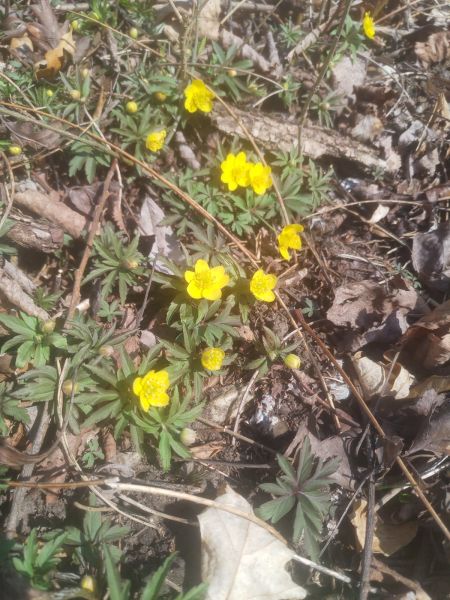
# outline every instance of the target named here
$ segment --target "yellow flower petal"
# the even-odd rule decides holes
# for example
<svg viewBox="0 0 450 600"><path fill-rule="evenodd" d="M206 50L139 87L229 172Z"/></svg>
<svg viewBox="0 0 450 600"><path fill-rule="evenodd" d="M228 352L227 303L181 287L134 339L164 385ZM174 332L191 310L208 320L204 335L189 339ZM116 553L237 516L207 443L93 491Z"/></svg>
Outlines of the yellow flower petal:
<svg viewBox="0 0 450 600"><path fill-rule="evenodd" d="M207 262L206 261L202 259L198 259L196 262L194 269L195 269L195 274L199 274L204 273L209 271L209 267Z"/></svg>
<svg viewBox="0 0 450 600"><path fill-rule="evenodd" d="M184 273L184 277L186 281L186 282L190 283L194 278L195 277L195 273L192 271L187 271Z"/></svg>
<svg viewBox="0 0 450 600"><path fill-rule="evenodd" d="M138 397L142 389L142 378L139 377L135 379L133 383L133 391Z"/></svg>
<svg viewBox="0 0 450 600"><path fill-rule="evenodd" d="M290 254L287 246L281 246L280 244L279 249L280 254L284 260L290 260Z"/></svg>
<svg viewBox="0 0 450 600"><path fill-rule="evenodd" d="M187 287L187 291L188 295L194 299L200 299L202 298L203 292L202 288L198 286L198 285L195 281L191 281Z"/></svg>

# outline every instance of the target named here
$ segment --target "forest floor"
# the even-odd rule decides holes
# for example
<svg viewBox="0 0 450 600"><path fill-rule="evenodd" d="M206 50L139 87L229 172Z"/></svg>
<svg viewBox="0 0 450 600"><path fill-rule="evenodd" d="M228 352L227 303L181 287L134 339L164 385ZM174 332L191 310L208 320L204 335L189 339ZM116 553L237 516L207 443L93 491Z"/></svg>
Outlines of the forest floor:
<svg viewBox="0 0 450 600"><path fill-rule="evenodd" d="M0 599L220 600L373 599L450 599L450 300L450 5L436 0L310 0L218 0L23 2L11 0L0 7L0 486L2 531L0 539Z"/></svg>

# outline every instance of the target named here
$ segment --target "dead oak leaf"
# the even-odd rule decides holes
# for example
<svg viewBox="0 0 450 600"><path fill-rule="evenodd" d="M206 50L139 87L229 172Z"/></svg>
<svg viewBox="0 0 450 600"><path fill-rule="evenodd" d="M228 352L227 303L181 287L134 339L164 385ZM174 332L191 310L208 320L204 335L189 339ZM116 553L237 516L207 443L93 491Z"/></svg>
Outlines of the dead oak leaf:
<svg viewBox="0 0 450 600"><path fill-rule="evenodd" d="M72 31L70 30L64 34L56 47L49 50L45 53L45 59L40 61L34 65L35 76L38 80L43 78L51 80L54 79L65 63L66 57L67 54L73 57L75 50L75 43L72 36Z"/></svg>
<svg viewBox="0 0 450 600"><path fill-rule="evenodd" d="M450 33L445 31L434 33L432 33L425 42L416 42L415 47L415 53L422 67L427 68L432 65L443 62L450 59L450 45L449 41L450 37Z"/></svg>

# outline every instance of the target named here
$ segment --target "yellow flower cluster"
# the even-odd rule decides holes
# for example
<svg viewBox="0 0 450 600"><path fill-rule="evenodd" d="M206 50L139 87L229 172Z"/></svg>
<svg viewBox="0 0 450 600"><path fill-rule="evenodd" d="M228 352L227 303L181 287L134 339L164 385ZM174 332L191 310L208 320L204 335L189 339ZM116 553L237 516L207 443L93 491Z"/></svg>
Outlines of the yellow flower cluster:
<svg viewBox="0 0 450 600"><path fill-rule="evenodd" d="M194 113L198 111L209 113L213 107L213 100L215 96L213 92L207 88L203 81L197 79L192 81L184 90L185 99L184 106L189 113Z"/></svg>
<svg viewBox="0 0 450 600"><path fill-rule="evenodd" d="M146 148L152 152L156 152L162 149L164 145L165 139L167 135L167 131L164 129L152 132L147 136L146 141Z"/></svg>
<svg viewBox="0 0 450 600"><path fill-rule="evenodd" d="M223 361L225 357L225 353L222 348L209 347L202 352L201 359L202 366L207 370L212 371L220 370L222 366Z"/></svg>
<svg viewBox="0 0 450 600"><path fill-rule="evenodd" d="M170 384L168 372L164 370L159 371L151 370L143 377L137 377L133 383L133 391L135 395L139 397L141 406L144 411L148 411L151 406L160 407L166 406L169 402L169 397L167 393L167 390Z"/></svg>
<svg viewBox="0 0 450 600"><path fill-rule="evenodd" d="M365 12L365 13L362 24L363 30L367 38L372 39L375 37L376 32L374 20L370 14L370 12Z"/></svg>
<svg viewBox="0 0 450 600"><path fill-rule="evenodd" d="M236 155L229 153L226 158L221 164L221 181L228 185L229 191L234 191L239 187L246 187L251 186L256 194L260 195L265 193L272 185L271 168L261 163L254 163L248 162L245 152L240 152Z"/></svg>

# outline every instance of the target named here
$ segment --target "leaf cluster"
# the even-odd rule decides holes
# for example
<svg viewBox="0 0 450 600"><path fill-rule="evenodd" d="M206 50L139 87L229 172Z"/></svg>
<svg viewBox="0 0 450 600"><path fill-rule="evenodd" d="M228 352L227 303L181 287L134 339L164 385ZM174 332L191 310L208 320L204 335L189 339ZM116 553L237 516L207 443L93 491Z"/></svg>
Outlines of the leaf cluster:
<svg viewBox="0 0 450 600"><path fill-rule="evenodd" d="M309 440L306 437L299 455L297 468L296 470L284 456L278 454L277 461L283 474L276 478L276 483L266 483L261 485L260 488L276 498L267 502L258 509L258 513L261 518L276 523L294 509L293 539L297 544L302 536L304 545L307 552L313 559L317 558L320 538L324 519L328 513L331 502L329 487L332 482L330 477L335 471L339 463L339 459L332 459L325 461L316 458L312 452Z"/></svg>
<svg viewBox="0 0 450 600"><path fill-rule="evenodd" d="M18 317L0 313L0 323L9 329L15 335L3 343L0 352L4 353L13 348L17 348L15 360L16 367L21 368L30 363L37 367L45 365L49 361L51 350L67 350L67 341L65 337L58 333L52 330L52 326L49 327L49 332L47 332L46 327L51 322L45 323L36 317L20 312Z"/></svg>

